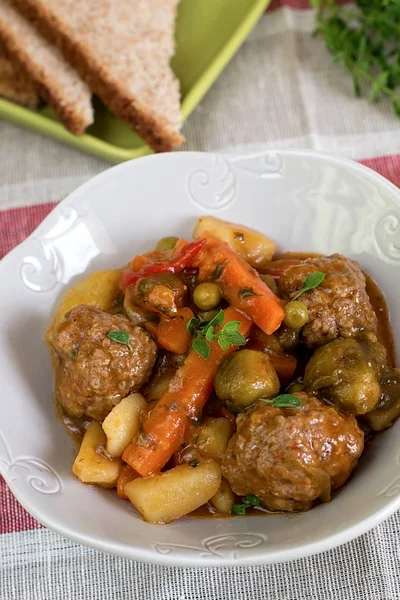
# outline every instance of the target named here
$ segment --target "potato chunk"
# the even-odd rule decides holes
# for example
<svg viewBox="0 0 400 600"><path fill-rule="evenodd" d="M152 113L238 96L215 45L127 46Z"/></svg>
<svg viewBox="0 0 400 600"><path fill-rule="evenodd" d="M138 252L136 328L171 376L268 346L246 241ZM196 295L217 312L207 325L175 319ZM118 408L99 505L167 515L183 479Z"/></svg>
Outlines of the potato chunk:
<svg viewBox="0 0 400 600"><path fill-rule="evenodd" d="M220 486L217 492L210 500L211 504L222 514L230 514L233 505L235 500L234 495L230 486L229 482L224 478L222 478Z"/></svg>
<svg viewBox="0 0 400 600"><path fill-rule="evenodd" d="M93 273L84 279L80 281L68 291L62 299L51 326L46 334L46 339L51 347L54 332L63 319L66 313L76 306L83 304L85 305L96 306L107 312L111 310L113 301L118 293L121 274L121 270L106 270Z"/></svg>
<svg viewBox="0 0 400 600"><path fill-rule="evenodd" d="M129 499L135 507L143 516L146 521L155 524L165 524L190 513L204 504L217 493L221 480L221 469L219 464L212 460L206 460L199 463L194 462L192 466L188 464L183 464L161 474L144 478L138 478L125 485L125 492Z"/></svg>
<svg viewBox="0 0 400 600"><path fill-rule="evenodd" d="M211 216L205 216L198 219L192 236L196 239L203 237L207 237L207 232L211 233L219 239L225 242L247 262L254 268L260 268L271 260L276 250L276 246L273 241L261 233L250 228L221 220Z"/></svg>
<svg viewBox="0 0 400 600"><path fill-rule="evenodd" d="M141 413L146 406L146 402L141 394L134 393L121 400L112 410L104 420L102 426L107 438L107 452L113 457L120 457L139 429Z"/></svg>
<svg viewBox="0 0 400 600"><path fill-rule="evenodd" d="M94 484L107 488L111 488L116 485L120 469L122 463L120 459L107 459L100 451L105 448L106 442L106 436L98 422L92 422L86 432L81 444L80 450L76 458L72 469L75 476L79 478L83 483Z"/></svg>
<svg viewBox="0 0 400 600"><path fill-rule="evenodd" d="M229 441L233 433L233 429L229 419L223 418L205 417L199 427L194 430L190 442L190 444L196 447L204 455L217 461L221 461Z"/></svg>

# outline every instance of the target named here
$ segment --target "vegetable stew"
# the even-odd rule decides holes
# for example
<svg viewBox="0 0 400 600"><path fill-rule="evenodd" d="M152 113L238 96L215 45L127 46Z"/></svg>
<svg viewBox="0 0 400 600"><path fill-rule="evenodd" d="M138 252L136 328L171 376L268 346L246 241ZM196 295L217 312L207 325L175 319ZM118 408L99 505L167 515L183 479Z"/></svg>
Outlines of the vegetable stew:
<svg viewBox="0 0 400 600"><path fill-rule="evenodd" d="M189 514L239 517L256 512L307 511L320 502L327 502L345 485L365 450L365 438L392 425L400 414L400 371L395 368L395 356L389 317L383 294L359 264L339 254L328 256L297 254L277 255L274 242L257 231L210 217L201 217L196 224L192 241L170 236L159 241L156 248L134 258L123 270L94 273L67 292L47 336L53 356L56 404L66 426L81 445L71 470L82 483L108 488L133 505L149 523L164 524Z"/></svg>

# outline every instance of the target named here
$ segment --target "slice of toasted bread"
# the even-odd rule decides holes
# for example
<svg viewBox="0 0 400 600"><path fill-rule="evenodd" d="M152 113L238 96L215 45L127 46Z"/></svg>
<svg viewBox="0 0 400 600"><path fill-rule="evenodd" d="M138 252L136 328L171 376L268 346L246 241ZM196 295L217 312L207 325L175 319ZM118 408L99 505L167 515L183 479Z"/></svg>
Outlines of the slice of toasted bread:
<svg viewBox="0 0 400 600"><path fill-rule="evenodd" d="M0 0L0 39L9 54L31 77L41 97L50 104L68 129L75 134L81 134L93 120L93 111L91 103L91 93L86 83L82 81L77 72L67 63L58 49L43 38L27 20L5 0Z"/></svg>
<svg viewBox="0 0 400 600"><path fill-rule="evenodd" d="M18 65L13 63L7 55L5 49L0 45L0 96L7 99L35 110L39 103L39 97L35 90L33 82L25 71Z"/></svg>
<svg viewBox="0 0 400 600"><path fill-rule="evenodd" d="M180 118L180 101L179 84L171 69L169 62L174 51L174 30L178 0L85 0L79 3L71 0L11 0L34 23L49 40L57 44L69 61L74 65L91 88L114 113L129 124L155 151L168 151L179 145L185 139L179 134Z"/></svg>

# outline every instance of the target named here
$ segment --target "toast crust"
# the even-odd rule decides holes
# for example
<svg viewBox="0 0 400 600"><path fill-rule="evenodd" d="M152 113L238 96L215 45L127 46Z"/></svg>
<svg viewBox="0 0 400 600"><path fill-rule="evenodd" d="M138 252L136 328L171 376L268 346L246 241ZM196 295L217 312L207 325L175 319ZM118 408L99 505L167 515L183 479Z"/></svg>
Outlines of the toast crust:
<svg viewBox="0 0 400 600"><path fill-rule="evenodd" d="M79 78L77 73L66 63L57 49L51 47L47 41L38 39L39 35L23 17L3 0L0 0L0 40L9 56L30 76L34 83L35 90L44 101L50 104L65 126L72 133L79 136L93 121L93 110L91 104L91 94L89 89ZM28 36L32 46L31 48L27 42ZM48 68L51 59L53 65ZM41 57L37 57L40 51Z"/></svg>
<svg viewBox="0 0 400 600"><path fill-rule="evenodd" d="M154 112L136 98L127 95L124 90L124 86L120 86L103 72L101 73L98 65L93 57L84 47L77 42L72 40L65 31L65 27L59 18L44 3L37 0L12 0L12 4L16 6L26 18L28 18L45 37L59 48L65 57L77 70L82 78L88 85L100 98L107 107L120 118L125 121L157 152L170 151L179 146L185 139L173 124L166 123Z"/></svg>

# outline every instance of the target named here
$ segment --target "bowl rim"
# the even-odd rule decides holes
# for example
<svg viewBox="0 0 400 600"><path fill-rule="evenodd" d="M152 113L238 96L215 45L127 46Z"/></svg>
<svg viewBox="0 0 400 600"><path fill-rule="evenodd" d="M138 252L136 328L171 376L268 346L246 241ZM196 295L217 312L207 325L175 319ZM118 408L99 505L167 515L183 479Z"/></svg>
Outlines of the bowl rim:
<svg viewBox="0 0 400 600"><path fill-rule="evenodd" d="M172 554L159 554L153 549L138 548L114 541L106 540L100 536L83 534L54 519L47 517L45 513L31 504L14 482L3 475L6 482L13 494L22 506L26 510L40 523L64 537L96 550L124 558L157 565L173 567L222 567L259 565L286 562L324 552L357 538L382 522L400 508L400 494L396 496L382 508L350 527L321 539L295 546L293 549L285 549L272 552L258 551L239 559L220 557L209 558L191 555L177 557ZM284 150L271 148L257 151L235 153L229 152L180 152L151 155L112 166L89 180L77 188L58 203L32 233L23 241L11 250L0 262L1 267L12 259L14 252L45 228L55 213L64 205L77 199L95 184L118 175L120 171L131 168L131 162L135 165L151 161L155 164L160 161L179 161L181 157L189 156L193 157L220 156L233 159L258 157L268 153L275 153L282 156L315 157L357 171L385 187L396 196L400 206L400 190L383 176L364 165L349 159L318 151L303 149Z"/></svg>

